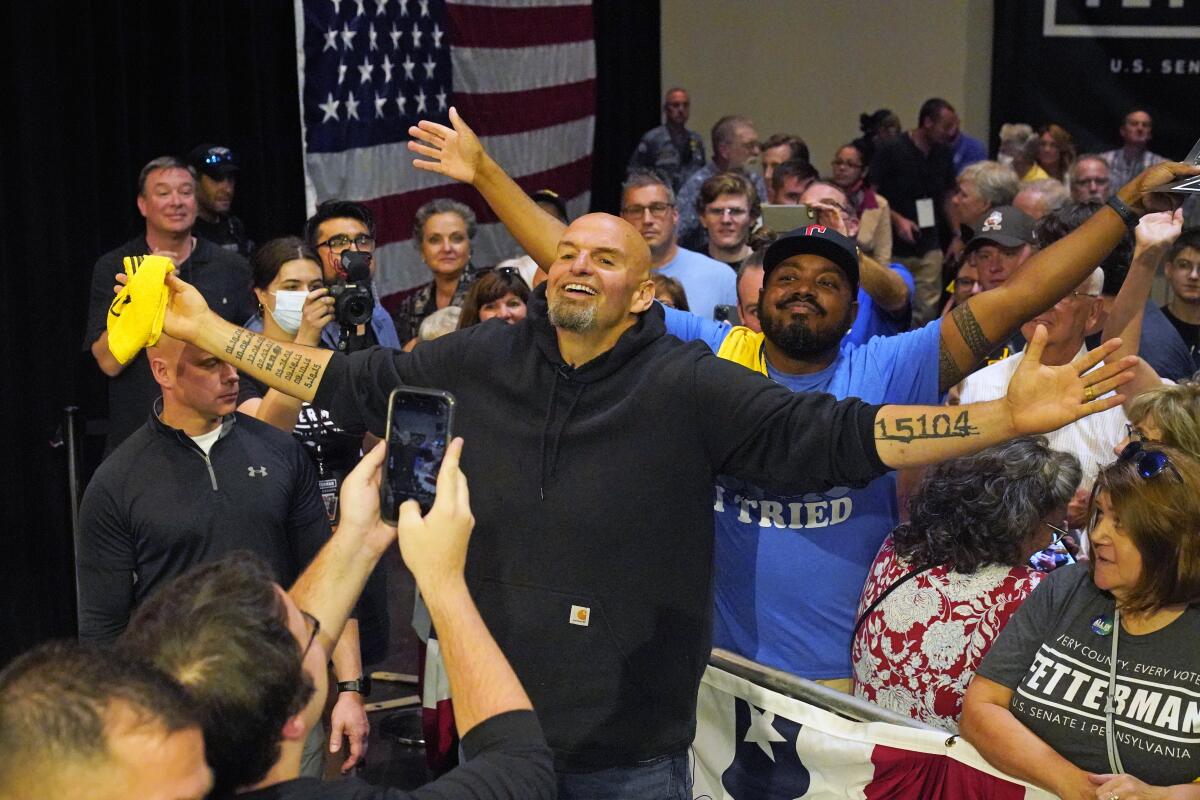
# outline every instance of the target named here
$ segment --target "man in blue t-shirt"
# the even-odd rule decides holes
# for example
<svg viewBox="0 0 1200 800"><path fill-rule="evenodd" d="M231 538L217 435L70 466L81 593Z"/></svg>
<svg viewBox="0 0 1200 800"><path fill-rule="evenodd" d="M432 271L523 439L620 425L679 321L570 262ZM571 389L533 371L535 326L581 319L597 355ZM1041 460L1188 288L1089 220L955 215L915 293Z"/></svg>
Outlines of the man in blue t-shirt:
<svg viewBox="0 0 1200 800"><path fill-rule="evenodd" d="M621 216L636 228L650 248L653 272L677 280L682 284L689 307L699 315L712 320L716 305L737 305L736 274L725 264L700 253L680 247L676 239L676 228L679 218L674 191L659 174L645 170L633 170L623 184Z"/></svg>
<svg viewBox="0 0 1200 800"><path fill-rule="evenodd" d="M855 241L825 226L811 225L784 236L769 247L763 259L764 283L759 302L760 333L665 308L667 330L683 340L702 339L718 355L763 373L794 391L817 391L879 403L937 403L944 392L976 367L989 350L1019 325L1055 303L1088 274L1098 256L1093 248L1056 248L1033 257L1041 262L992 291L974 296L950 315L951 325L939 319L908 333L856 343L844 338L859 310L856 300L861 271ZM823 493L788 496L720 476L714 498L716 530L714 646L730 649L759 662L849 690L850 642L859 595L876 551L898 520L894 475L885 475L860 490L842 486ZM953 412L944 420L929 420L928 425L954 425Z"/></svg>

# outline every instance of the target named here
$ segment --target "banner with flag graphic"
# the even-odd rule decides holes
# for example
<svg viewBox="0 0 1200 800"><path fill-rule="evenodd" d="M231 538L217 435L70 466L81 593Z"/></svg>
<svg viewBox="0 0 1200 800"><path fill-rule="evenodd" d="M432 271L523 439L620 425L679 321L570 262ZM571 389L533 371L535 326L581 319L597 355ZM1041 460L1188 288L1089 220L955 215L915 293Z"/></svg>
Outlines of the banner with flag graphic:
<svg viewBox="0 0 1200 800"><path fill-rule="evenodd" d="M376 288L384 298L431 279L412 242L412 221L419 205L446 196L470 205L481 223L473 243L473 264L484 267L515 254L518 247L474 189L412 166L413 156L407 149L408 128L423 118L448 124L448 109L452 104L480 137L485 148L525 190L551 189L563 197L572 216L585 212L589 203L595 103L595 58L591 0L294 0L307 199L310 213L318 202L333 198L361 201L374 211L378 227Z"/></svg>
<svg viewBox="0 0 1200 800"><path fill-rule="evenodd" d="M992 769L970 744L947 733L888 724L855 722L765 688L710 665L702 680L698 700L698 727L694 746L694 797L710 800L844 800L849 797L864 800L1053 800L1054 796Z"/></svg>

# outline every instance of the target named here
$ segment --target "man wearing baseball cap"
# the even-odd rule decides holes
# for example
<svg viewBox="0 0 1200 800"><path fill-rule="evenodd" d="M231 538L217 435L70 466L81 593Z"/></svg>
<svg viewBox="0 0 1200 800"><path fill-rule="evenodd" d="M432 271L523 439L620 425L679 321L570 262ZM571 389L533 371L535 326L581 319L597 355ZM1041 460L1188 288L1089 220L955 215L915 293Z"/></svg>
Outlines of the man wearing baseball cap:
<svg viewBox="0 0 1200 800"><path fill-rule="evenodd" d="M994 291L972 296L949 316L912 331L857 344L842 340L856 317L861 255L854 240L818 223L793 230L770 245L763 256L764 278L759 303L760 333L665 308L667 331L682 339L701 339L721 357L744 365L797 392L827 392L839 398L858 397L872 403L937 404L948 389L980 365L979 359L1026 321L1060 299L1064 282L1072 289L1091 273L1092 261L1057 253L1013 275L1001 275ZM825 492L790 496L724 477L718 478L715 505L714 645L845 691L851 691L851 637L859 595L879 545L899 520L895 473L888 473L862 488L836 487ZM994 209L980 225L972 247L1014 250L1021 261L1029 257L1032 228L1028 217L1014 208Z"/></svg>
<svg viewBox="0 0 1200 800"><path fill-rule="evenodd" d="M215 144L203 143L192 149L188 156L188 163L196 170L198 177L196 198L198 215L192 230L195 234L220 246L248 257L253 249L253 243L247 236L242 221L231 212L239 167L235 155L229 148Z"/></svg>
<svg viewBox="0 0 1200 800"><path fill-rule="evenodd" d="M1014 275L1033 253L1035 239L1034 232L1035 221L1021 210L1011 206L1001 206L993 209L972 229L963 253L963 261L976 269L978 274L977 291L985 292L1002 285ZM985 364L995 363L1024 348L1025 340L1017 329L997 345L985 358Z"/></svg>

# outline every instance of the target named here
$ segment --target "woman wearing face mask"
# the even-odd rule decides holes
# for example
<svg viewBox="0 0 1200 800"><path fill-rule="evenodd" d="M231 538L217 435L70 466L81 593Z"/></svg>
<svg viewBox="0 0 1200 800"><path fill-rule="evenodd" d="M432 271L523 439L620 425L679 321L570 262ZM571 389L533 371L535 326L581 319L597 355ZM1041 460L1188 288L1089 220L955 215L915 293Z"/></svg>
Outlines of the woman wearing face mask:
<svg viewBox="0 0 1200 800"><path fill-rule="evenodd" d="M333 319L333 301L323 283L318 257L298 237L282 237L267 242L254 253L251 259L253 289L259 304L259 312L244 324L247 329L263 333L273 340L319 347L321 330ZM254 385L243 375L242 380L243 391L238 410L291 432L296 424L301 402L278 392Z"/></svg>

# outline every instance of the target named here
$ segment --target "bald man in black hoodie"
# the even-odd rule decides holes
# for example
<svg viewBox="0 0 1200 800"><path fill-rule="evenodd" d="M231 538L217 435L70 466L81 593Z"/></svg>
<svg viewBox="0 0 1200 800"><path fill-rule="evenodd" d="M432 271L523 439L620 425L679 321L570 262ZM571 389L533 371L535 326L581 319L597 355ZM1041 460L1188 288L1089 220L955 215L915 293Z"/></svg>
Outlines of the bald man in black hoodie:
<svg viewBox="0 0 1200 800"><path fill-rule="evenodd" d="M463 470L473 477L477 525L468 556L467 578L484 618L530 694L556 756L561 797L690 797L685 754L695 732L695 696L711 645L712 481L719 472L789 493L865 483L890 468L927 464L975 451L1018 435L1046 431L1121 402L1119 396L1097 399L1130 378L1125 361L1088 372L1115 344L1065 367L1049 369L1030 357L1003 400L963 407L962 425L917 439L897 433L918 416L945 414L943 407L880 406L791 391L749 370L716 358L706 346L666 336L661 310L653 302L649 250L632 225L607 214L588 214L566 228L551 250L536 241L548 216L531 202L506 222L540 264L549 265L548 281L532 293L527 320L513 326L486 323L403 353L375 348L349 356L276 342L220 321L189 286L171 276L167 332L195 343L277 389L320 404L345 428L383 432L388 392L398 385L435 387L453 392L459 401L456 432L469 441ZM489 199L522 191L480 149L474 161L436 170L471 183ZM455 129L423 122L413 150L428 156L470 143L474 136L454 113Z"/></svg>

